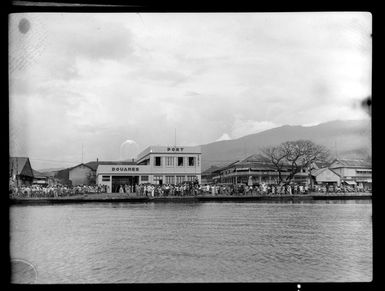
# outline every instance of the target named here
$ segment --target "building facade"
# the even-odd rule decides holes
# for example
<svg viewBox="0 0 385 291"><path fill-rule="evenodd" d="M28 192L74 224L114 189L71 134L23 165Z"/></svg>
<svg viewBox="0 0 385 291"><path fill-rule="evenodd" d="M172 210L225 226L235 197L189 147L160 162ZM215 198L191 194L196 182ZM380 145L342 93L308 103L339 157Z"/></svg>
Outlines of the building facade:
<svg viewBox="0 0 385 291"><path fill-rule="evenodd" d="M241 161L238 161L214 171L213 182L218 183L244 184L250 186L264 183L271 184L279 184L279 174L276 168L270 163L263 160L259 155L253 155ZM310 178L308 171L304 170L295 175L292 181L298 184L309 184ZM287 169L283 169L281 172L282 179L285 180L289 173Z"/></svg>
<svg viewBox="0 0 385 291"><path fill-rule="evenodd" d="M329 185L340 186L341 182L340 176L334 172L330 169L325 167L326 168L323 168L317 169L311 172L312 178L315 183L315 185Z"/></svg>
<svg viewBox="0 0 385 291"><path fill-rule="evenodd" d="M109 164L99 164L97 168L96 177L97 184L106 186L108 192L118 192L119 187L124 185L133 186L146 183L162 185L163 184L179 184L185 182L193 182L197 180L201 184L201 150L200 146L150 146L140 153L137 158L135 164L134 162L129 165Z"/></svg>
<svg viewBox="0 0 385 291"><path fill-rule="evenodd" d="M91 167L83 163L69 169L69 179L71 182L72 186L85 185L90 185L95 184L95 172Z"/></svg>
<svg viewBox="0 0 385 291"><path fill-rule="evenodd" d="M342 183L355 187L368 189L372 189L372 167L370 162L362 160L335 159L330 165L329 168L334 172L339 175Z"/></svg>

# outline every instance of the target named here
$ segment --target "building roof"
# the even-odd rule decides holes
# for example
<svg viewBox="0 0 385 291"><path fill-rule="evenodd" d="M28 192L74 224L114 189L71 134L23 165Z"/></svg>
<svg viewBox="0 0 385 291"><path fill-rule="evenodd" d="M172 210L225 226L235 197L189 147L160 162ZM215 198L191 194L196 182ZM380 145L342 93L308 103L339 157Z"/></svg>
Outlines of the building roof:
<svg viewBox="0 0 385 291"><path fill-rule="evenodd" d="M213 170L213 173L217 173L223 170L227 169L231 167L235 164L239 162L239 160L232 162L224 166L219 167L215 170Z"/></svg>
<svg viewBox="0 0 385 291"><path fill-rule="evenodd" d="M137 162L135 161L92 161L85 164L84 165L90 168L95 171L97 170L98 165L137 165Z"/></svg>
<svg viewBox="0 0 385 291"><path fill-rule="evenodd" d="M12 176L14 174L28 176L33 178L34 177L32 168L28 157L10 157L9 162L9 171Z"/></svg>
<svg viewBox="0 0 385 291"><path fill-rule="evenodd" d="M67 169L68 171L72 171L71 170L81 166L84 166L91 169L92 171L93 169L93 168L86 164L82 163L79 164L74 166Z"/></svg>
<svg viewBox="0 0 385 291"><path fill-rule="evenodd" d="M331 170L332 172L340 177L341 177L343 176L334 170L330 168L329 167L330 172Z"/></svg>
<svg viewBox="0 0 385 291"><path fill-rule="evenodd" d="M266 161L266 158L264 157L260 154L254 154L252 155L251 155L244 159L240 161L240 163L247 162L257 162Z"/></svg>
<svg viewBox="0 0 385 291"><path fill-rule="evenodd" d="M317 176L329 168L320 168L322 169L318 169L311 171L311 175L313 176Z"/></svg>
<svg viewBox="0 0 385 291"><path fill-rule="evenodd" d="M9 164L9 169L10 175L21 175L30 177L34 177L32 168L28 157L10 157Z"/></svg>
<svg viewBox="0 0 385 291"><path fill-rule="evenodd" d="M337 159L332 162L331 166L334 165L333 168L342 167L347 167L364 168L370 168L372 167L370 162L363 160L344 159Z"/></svg>
<svg viewBox="0 0 385 291"><path fill-rule="evenodd" d="M162 153L176 154L180 153L181 154L200 154L202 153L201 148L201 146L184 146L180 145L176 146L169 146L151 145L153 146L149 146L137 155L137 159L139 162L148 155L151 154L164 154Z"/></svg>
<svg viewBox="0 0 385 291"><path fill-rule="evenodd" d="M211 166L200 174L205 175L209 175L213 173L215 171L221 168L221 167L213 165Z"/></svg>

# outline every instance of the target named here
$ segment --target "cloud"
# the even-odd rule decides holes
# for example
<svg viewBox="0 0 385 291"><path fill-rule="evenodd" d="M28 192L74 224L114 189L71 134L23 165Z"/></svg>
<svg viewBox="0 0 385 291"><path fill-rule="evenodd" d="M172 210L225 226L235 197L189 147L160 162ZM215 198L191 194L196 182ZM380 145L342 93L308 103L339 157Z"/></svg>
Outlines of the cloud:
<svg viewBox="0 0 385 291"><path fill-rule="evenodd" d="M229 134L225 133L223 134L221 134L223 135L216 140L216 141L231 140L231 136L230 138Z"/></svg>
<svg viewBox="0 0 385 291"><path fill-rule="evenodd" d="M119 150L122 142L128 139L136 141L140 150L152 144L174 144L174 129L177 129L177 143L200 145L213 142L217 136L221 139L236 138L286 124L293 125L319 123L340 118L359 119L367 117L365 111L355 104L371 94L371 15L364 13L278 13L208 13L136 14L43 14L11 14L10 21L10 120L12 137L11 154L55 159L59 156L69 160L79 160L81 144L86 148L85 159L119 159ZM25 34L18 31L19 21L23 18L28 19L31 28Z"/></svg>
<svg viewBox="0 0 385 291"><path fill-rule="evenodd" d="M279 125L269 121L262 121L248 120L236 119L236 120L233 126L231 134L234 138L239 138L243 136L256 133L267 130L273 128L278 127Z"/></svg>

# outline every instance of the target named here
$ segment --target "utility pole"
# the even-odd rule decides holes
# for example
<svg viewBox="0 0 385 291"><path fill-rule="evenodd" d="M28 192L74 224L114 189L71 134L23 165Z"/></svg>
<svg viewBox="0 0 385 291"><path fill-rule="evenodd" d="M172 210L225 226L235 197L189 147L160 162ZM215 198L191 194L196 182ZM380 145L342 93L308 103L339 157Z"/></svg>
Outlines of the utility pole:
<svg viewBox="0 0 385 291"><path fill-rule="evenodd" d="M16 156L15 160L16 158L16 176L15 174L16 181L16 186L18 189L18 183L19 185L18 180L18 159Z"/></svg>
<svg viewBox="0 0 385 291"><path fill-rule="evenodd" d="M82 154L81 163L83 163L83 143L82 146Z"/></svg>
<svg viewBox="0 0 385 291"><path fill-rule="evenodd" d="M176 148L176 129L175 127L174 138L174 145Z"/></svg>

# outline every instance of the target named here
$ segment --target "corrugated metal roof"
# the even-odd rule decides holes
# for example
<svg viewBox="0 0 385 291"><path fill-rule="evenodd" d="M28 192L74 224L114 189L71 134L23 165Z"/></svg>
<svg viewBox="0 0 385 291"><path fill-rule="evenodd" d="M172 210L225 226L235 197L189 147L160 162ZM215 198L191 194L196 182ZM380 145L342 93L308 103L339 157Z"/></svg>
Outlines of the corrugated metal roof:
<svg viewBox="0 0 385 291"><path fill-rule="evenodd" d="M340 167L354 167L367 168L371 168L371 163L367 161L363 160L342 159L341 159L337 159L331 164L338 163L342 166Z"/></svg>
<svg viewBox="0 0 385 291"><path fill-rule="evenodd" d="M319 168L321 169L312 170L311 173L312 176L317 176L326 170L328 168Z"/></svg>

